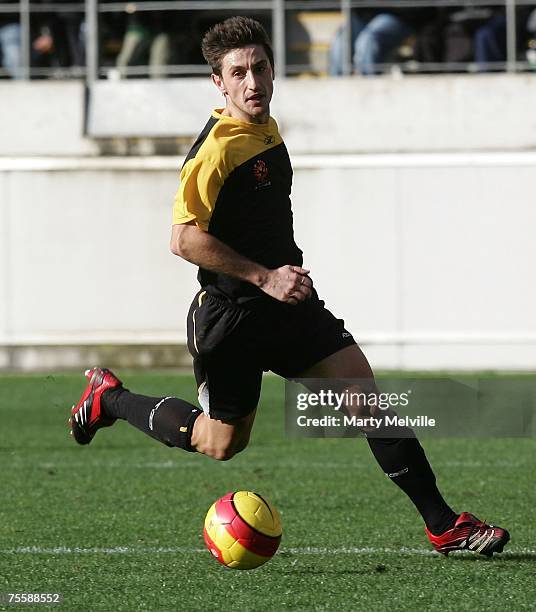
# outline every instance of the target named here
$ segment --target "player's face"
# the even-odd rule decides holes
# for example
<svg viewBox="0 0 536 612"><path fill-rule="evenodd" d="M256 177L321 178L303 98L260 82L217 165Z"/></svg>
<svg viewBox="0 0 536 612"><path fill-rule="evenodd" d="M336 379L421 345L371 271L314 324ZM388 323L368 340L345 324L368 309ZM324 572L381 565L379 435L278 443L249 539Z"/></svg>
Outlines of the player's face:
<svg viewBox="0 0 536 612"><path fill-rule="evenodd" d="M262 45L250 45L245 47L229 51L222 59L222 76L213 74L212 79L220 91L225 95L226 101L225 114L235 118L254 123L267 123L269 116L269 107L273 92L273 72L269 59Z"/></svg>

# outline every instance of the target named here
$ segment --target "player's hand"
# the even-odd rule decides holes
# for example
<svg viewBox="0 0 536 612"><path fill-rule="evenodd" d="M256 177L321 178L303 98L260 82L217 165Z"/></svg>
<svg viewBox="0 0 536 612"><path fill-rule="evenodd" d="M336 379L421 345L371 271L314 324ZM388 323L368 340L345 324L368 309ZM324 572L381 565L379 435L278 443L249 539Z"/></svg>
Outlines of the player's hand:
<svg viewBox="0 0 536 612"><path fill-rule="evenodd" d="M313 283L309 275L310 271L298 266L287 265L282 267L268 271L260 286L263 291L272 297L283 302L295 305L307 299L311 296Z"/></svg>

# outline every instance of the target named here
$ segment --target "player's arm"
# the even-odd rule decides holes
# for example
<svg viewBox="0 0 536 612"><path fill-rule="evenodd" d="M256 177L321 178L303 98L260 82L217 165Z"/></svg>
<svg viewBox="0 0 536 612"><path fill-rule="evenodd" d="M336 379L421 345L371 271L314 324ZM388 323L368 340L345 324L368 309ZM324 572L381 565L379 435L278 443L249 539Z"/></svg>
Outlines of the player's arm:
<svg viewBox="0 0 536 612"><path fill-rule="evenodd" d="M225 244L207 232L197 227L195 220L187 223L173 225L170 249L173 253L194 264L212 272L224 274L253 284L269 295L283 302L295 304L308 298L311 294L312 282L308 275L309 271L298 266L287 265L273 270L267 268L241 255Z"/></svg>

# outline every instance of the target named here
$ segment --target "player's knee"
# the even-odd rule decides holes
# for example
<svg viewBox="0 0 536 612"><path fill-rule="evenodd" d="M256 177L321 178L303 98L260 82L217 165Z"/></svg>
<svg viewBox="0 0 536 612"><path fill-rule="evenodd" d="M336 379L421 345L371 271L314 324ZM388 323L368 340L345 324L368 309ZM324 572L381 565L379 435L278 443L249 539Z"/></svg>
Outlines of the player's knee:
<svg viewBox="0 0 536 612"><path fill-rule="evenodd" d="M214 444L207 447L202 452L218 461L227 461L233 458L237 454L242 451L247 447L249 440L249 436L246 438L232 439L226 443Z"/></svg>
<svg viewBox="0 0 536 612"><path fill-rule="evenodd" d="M245 449L248 444L251 430L252 419L242 421L238 421L233 424L212 420L206 418L201 420L198 426L194 431L195 439L193 437L193 444L197 452L204 454L219 461L228 461L238 453Z"/></svg>
<svg viewBox="0 0 536 612"><path fill-rule="evenodd" d="M222 443L218 441L201 441L196 448L197 452L201 453L218 461L226 461L232 458L235 454L231 445L226 443Z"/></svg>
<svg viewBox="0 0 536 612"><path fill-rule="evenodd" d="M390 408L390 406L386 399L388 394L381 394L373 379L370 381L365 381L347 388L347 400L344 405L344 410L347 415L357 418L363 423L357 428L364 433L368 434L372 432L377 433L378 427L383 425L384 417L396 415Z"/></svg>
<svg viewBox="0 0 536 612"><path fill-rule="evenodd" d="M379 407L379 391L374 381L363 381L362 383L353 385L347 388L344 406L345 410L349 415L361 418L367 418L375 415Z"/></svg>
<svg viewBox="0 0 536 612"><path fill-rule="evenodd" d="M240 452L246 447L247 443L243 445L229 445L216 447L211 449L210 456L218 461L227 461L231 459Z"/></svg>
<svg viewBox="0 0 536 612"><path fill-rule="evenodd" d="M211 450L209 453L205 453L212 457L214 459L218 461L227 461L234 457L235 453L232 448L216 448Z"/></svg>

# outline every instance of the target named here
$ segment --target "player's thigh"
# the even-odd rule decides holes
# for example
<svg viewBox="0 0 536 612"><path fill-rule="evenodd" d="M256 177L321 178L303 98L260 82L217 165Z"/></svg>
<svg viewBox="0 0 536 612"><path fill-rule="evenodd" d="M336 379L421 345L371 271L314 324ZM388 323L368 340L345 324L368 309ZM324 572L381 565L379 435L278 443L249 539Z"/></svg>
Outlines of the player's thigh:
<svg viewBox="0 0 536 612"><path fill-rule="evenodd" d="M197 419L192 442L197 451L219 460L228 460L247 446L254 421L262 383L262 371L252 365L239 360L238 355L233 359L232 355L226 351L215 351L216 354L201 360L194 360L196 377L199 389L199 400L204 412L203 417Z"/></svg>
<svg viewBox="0 0 536 612"><path fill-rule="evenodd" d="M322 300L313 300L303 311L304 316L297 321L296 328L299 335L292 344L298 348L292 355L296 360L296 364L301 362L305 366L294 369L287 378L298 380L311 391L316 393L320 391L340 393L350 391L347 397L351 397L354 404L345 406L351 414L370 416L367 403L362 398L378 394L372 369L366 357L344 325L344 321L336 317L327 309Z"/></svg>
<svg viewBox="0 0 536 612"><path fill-rule="evenodd" d="M255 410L259 400L262 381L262 371L249 338L249 313L235 304L208 294L202 291L195 298L188 316L188 338L190 351L194 359L193 364L198 390L199 402L205 413L210 419L224 423L233 423L241 421Z"/></svg>
<svg viewBox="0 0 536 612"><path fill-rule="evenodd" d="M303 383L309 390L318 393L319 391L341 393L348 392L345 408L349 414L362 417L374 416L376 412L371 407L377 403L370 404L368 399L379 393L370 364L357 344L353 344L334 353L323 359L302 373Z"/></svg>
<svg viewBox="0 0 536 612"><path fill-rule="evenodd" d="M363 352L357 344L353 344L345 347L322 359L302 372L298 378L310 378L323 379L327 378L340 379L351 379L374 380L374 375L370 365L366 357Z"/></svg>
<svg viewBox="0 0 536 612"><path fill-rule="evenodd" d="M259 401L262 383L262 369L242 354L233 350L221 350L212 355L194 359L194 371L198 387L199 402L206 415L212 419L233 423L246 417L256 409Z"/></svg>
<svg viewBox="0 0 536 612"><path fill-rule="evenodd" d="M337 318L326 306L314 291L311 299L287 314L291 324L283 327L285 335L283 340L286 349L276 365L272 370L288 379L358 379L373 381L374 377L370 364L351 334L346 328L343 319Z"/></svg>

